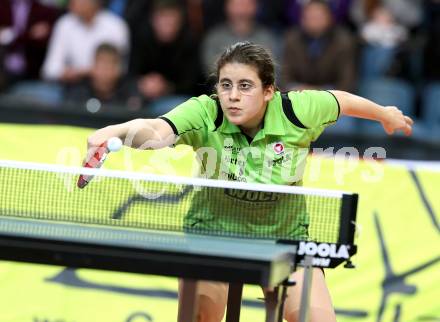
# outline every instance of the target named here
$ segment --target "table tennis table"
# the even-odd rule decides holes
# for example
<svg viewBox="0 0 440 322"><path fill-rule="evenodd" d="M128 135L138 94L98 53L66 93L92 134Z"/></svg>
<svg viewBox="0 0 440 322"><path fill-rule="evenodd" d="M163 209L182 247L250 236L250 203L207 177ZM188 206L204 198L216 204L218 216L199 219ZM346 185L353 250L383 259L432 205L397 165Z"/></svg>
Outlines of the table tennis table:
<svg viewBox="0 0 440 322"><path fill-rule="evenodd" d="M196 289L198 280L210 280L230 283L226 318L226 322L239 321L243 284L254 284L273 289L268 295L266 302L266 322L280 321L285 293L285 284L294 266L296 246L279 244L274 241L198 235L185 233L150 231L146 230L95 225L86 225L71 223L18 218L0 215L0 259L14 261L116 271L177 277L185 279L178 316L178 320L182 322L195 321L195 314L197 307Z"/></svg>
<svg viewBox="0 0 440 322"><path fill-rule="evenodd" d="M196 292L198 280L209 280L229 283L229 288L226 321L239 321L243 283L259 285L271 291L265 292L266 322L282 321L282 312L287 286L294 284L288 278L298 265L304 268L299 321L307 321L313 267L333 268L345 262L344 267L352 267L351 258L357 251L354 238L358 195L351 193L299 187L156 175L133 172L92 169L0 160L0 259L36 263L178 277L185 280L179 296L178 322L193 322L197 306ZM258 229L250 233L246 226L254 223L256 210L264 210L258 216L264 221L282 223L287 220L289 224L281 227L308 228L308 239L292 239L291 230ZM218 230L185 222L191 215L220 216L225 212L234 220L229 228ZM84 191L76 188L76 180L79 174L95 175L94 183ZM280 200L275 205L266 201ZM261 224L262 228L276 226ZM241 237L227 237L233 234Z"/></svg>

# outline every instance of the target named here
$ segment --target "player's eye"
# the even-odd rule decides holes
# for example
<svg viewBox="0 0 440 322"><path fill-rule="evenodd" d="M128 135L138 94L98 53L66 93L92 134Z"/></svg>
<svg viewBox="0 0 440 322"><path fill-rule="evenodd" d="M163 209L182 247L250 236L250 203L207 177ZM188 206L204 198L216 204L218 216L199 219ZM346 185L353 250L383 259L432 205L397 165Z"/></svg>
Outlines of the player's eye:
<svg viewBox="0 0 440 322"><path fill-rule="evenodd" d="M220 86L221 89L224 90L230 90L232 88L232 84L230 83L228 83L224 82L226 83L221 83Z"/></svg>
<svg viewBox="0 0 440 322"><path fill-rule="evenodd" d="M240 83L239 86L239 90L244 91L248 91L253 88L252 84L246 83Z"/></svg>

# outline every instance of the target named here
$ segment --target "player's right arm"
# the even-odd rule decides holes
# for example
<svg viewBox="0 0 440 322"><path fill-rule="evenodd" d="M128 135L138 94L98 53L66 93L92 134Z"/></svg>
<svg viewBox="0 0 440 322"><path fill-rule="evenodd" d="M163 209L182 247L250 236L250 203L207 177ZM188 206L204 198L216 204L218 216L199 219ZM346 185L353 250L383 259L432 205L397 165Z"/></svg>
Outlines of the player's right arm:
<svg viewBox="0 0 440 322"><path fill-rule="evenodd" d="M165 120L157 118L159 119L136 119L123 123L105 127L94 132L88 139L88 151L92 150L100 145L111 137L119 137L126 146L141 149L159 149L171 145L175 142L176 137L172 128Z"/></svg>
<svg viewBox="0 0 440 322"><path fill-rule="evenodd" d="M112 137L119 137L123 142L127 146L140 149L157 149L169 146L176 143L179 135L203 129L207 127L207 120L212 118L217 110L216 103L205 94L200 97L190 99L176 107L161 117L154 119L137 119L127 122L102 128L93 133L88 139L88 151L91 153L104 142Z"/></svg>

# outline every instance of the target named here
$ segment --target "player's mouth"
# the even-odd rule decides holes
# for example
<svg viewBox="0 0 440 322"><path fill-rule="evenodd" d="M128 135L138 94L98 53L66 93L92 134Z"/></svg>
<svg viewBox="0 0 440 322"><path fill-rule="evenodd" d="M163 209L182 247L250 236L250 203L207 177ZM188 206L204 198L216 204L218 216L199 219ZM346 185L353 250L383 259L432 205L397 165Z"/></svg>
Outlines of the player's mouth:
<svg viewBox="0 0 440 322"><path fill-rule="evenodd" d="M236 107L228 107L228 112L232 114L235 114L240 112L241 110L240 108Z"/></svg>

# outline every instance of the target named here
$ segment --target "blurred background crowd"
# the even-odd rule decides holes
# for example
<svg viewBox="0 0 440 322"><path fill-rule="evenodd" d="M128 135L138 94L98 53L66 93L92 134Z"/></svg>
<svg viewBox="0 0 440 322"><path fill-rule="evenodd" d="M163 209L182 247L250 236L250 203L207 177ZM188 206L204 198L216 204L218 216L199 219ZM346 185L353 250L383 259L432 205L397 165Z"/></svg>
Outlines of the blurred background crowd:
<svg viewBox="0 0 440 322"><path fill-rule="evenodd" d="M272 51L277 63L277 83L281 91L308 89L338 89L353 92L385 105L395 105L416 120L414 135L420 139L435 142L440 142L440 17L440 0L162 0L0 0L0 94L9 99L26 100L62 109L67 105L92 113L100 113L116 109L121 112L134 112L153 117L164 113L189 97L212 91L213 80L210 76L217 56L228 45L241 40L249 40L264 45ZM350 134L362 133L370 136L384 131L375 125L343 118L332 130Z"/></svg>

